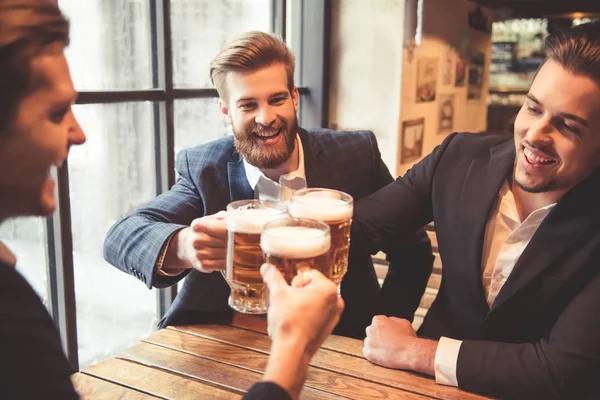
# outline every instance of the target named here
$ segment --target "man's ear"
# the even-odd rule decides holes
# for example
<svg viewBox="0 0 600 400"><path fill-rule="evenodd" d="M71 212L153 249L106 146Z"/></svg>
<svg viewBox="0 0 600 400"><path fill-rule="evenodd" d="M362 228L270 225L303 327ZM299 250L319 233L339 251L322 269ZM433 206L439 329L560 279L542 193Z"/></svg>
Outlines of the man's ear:
<svg viewBox="0 0 600 400"><path fill-rule="evenodd" d="M292 99L294 105L294 109L296 113L298 112L299 98L299 92L297 87L295 85L291 93Z"/></svg>
<svg viewBox="0 0 600 400"><path fill-rule="evenodd" d="M229 111L229 109L225 101L224 101L220 98L219 97L218 104L219 108L222 115L223 115L226 122L231 125L232 121L231 122L231 117Z"/></svg>

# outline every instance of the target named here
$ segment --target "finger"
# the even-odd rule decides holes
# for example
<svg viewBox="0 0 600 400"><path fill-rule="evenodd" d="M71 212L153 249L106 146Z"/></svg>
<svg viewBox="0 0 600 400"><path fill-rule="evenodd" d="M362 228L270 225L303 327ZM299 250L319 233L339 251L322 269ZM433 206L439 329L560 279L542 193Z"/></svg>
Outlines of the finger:
<svg viewBox="0 0 600 400"><path fill-rule="evenodd" d="M279 270L273 265L268 263L263 263L260 269L260 272L263 278L264 283L265 283L271 292L275 292L277 290L288 286L284 278Z"/></svg>
<svg viewBox="0 0 600 400"><path fill-rule="evenodd" d="M210 217L201 218L196 220L192 223L192 227L195 232L202 232L212 237L221 239L225 240L227 235L226 224L225 219L217 218L212 216Z"/></svg>
<svg viewBox="0 0 600 400"><path fill-rule="evenodd" d="M292 281L291 286L294 287L298 288L303 287L310 283L312 279L308 271L304 270L305 271L299 271L298 275L295 276Z"/></svg>
<svg viewBox="0 0 600 400"><path fill-rule="evenodd" d="M226 238L217 238L209 235L203 232L195 232L192 240L192 244L195 250L199 250L207 247L214 248L219 248L226 249L227 245Z"/></svg>
<svg viewBox="0 0 600 400"><path fill-rule="evenodd" d="M199 271L207 273L215 271L221 271L225 270L226 266L226 263L224 259L219 259L221 260L207 260L199 262L200 266L200 268L196 268L197 267L193 264L195 268L199 270Z"/></svg>
<svg viewBox="0 0 600 400"><path fill-rule="evenodd" d="M227 211L222 210L222 211L217 212L217 213L212 215L214 218L222 220L226 219L227 215L228 215Z"/></svg>
<svg viewBox="0 0 600 400"><path fill-rule="evenodd" d="M196 251L196 258L202 261L211 260L226 259L226 248L220 248L206 247Z"/></svg>

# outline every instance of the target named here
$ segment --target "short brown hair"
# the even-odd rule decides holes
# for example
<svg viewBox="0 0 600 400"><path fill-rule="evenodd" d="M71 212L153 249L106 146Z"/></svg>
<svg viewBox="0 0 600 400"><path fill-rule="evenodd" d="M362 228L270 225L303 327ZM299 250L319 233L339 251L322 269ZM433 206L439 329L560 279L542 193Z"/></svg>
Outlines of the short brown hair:
<svg viewBox="0 0 600 400"><path fill-rule="evenodd" d="M31 61L49 45L58 41L68 44L69 38L69 23L61 12L55 0L0 0L0 137L4 134L11 122L18 105L31 89Z"/></svg>
<svg viewBox="0 0 600 400"><path fill-rule="evenodd" d="M227 43L213 59L210 64L210 77L221 98L227 101L226 81L226 77L229 72L252 72L278 63L282 63L286 69L288 88L291 92L294 86L295 56L282 39L275 35L258 31L250 31L239 36Z"/></svg>
<svg viewBox="0 0 600 400"><path fill-rule="evenodd" d="M551 34L546 38L544 46L546 57L555 61L568 71L591 78L600 86L600 21L583 24Z"/></svg>

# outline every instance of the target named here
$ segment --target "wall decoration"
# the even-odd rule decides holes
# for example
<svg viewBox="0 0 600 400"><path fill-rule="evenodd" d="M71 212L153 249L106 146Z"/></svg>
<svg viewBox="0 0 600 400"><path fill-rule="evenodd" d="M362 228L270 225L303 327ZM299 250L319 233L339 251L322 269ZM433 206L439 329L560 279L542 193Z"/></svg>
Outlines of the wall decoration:
<svg viewBox="0 0 600 400"><path fill-rule="evenodd" d="M454 104L455 94L447 94L445 95L440 95L439 104L439 127L438 134L444 134L452 132L453 128L454 116Z"/></svg>
<svg viewBox="0 0 600 400"><path fill-rule="evenodd" d="M446 56L444 62L442 77L442 83L445 85L452 85L452 73L454 65L453 63L454 59L454 51L449 47L446 52Z"/></svg>
<svg viewBox="0 0 600 400"><path fill-rule="evenodd" d="M468 80L467 99L477 101L481 99L482 89L484 77L483 78L484 71L485 57L483 53L480 52L472 54L471 63L468 70Z"/></svg>
<svg viewBox="0 0 600 400"><path fill-rule="evenodd" d="M424 129L424 117L412 120L404 121L402 125L402 132L400 144L401 144L400 155L401 156L400 163L403 164L416 161L421 157L422 153Z"/></svg>
<svg viewBox="0 0 600 400"><path fill-rule="evenodd" d="M429 58L425 57L418 60L416 103L434 101L436 96L437 83L439 59L435 58Z"/></svg>
<svg viewBox="0 0 600 400"><path fill-rule="evenodd" d="M457 57L456 59L455 70L455 86L458 87L463 87L465 86L466 76L466 65L463 58L461 57Z"/></svg>

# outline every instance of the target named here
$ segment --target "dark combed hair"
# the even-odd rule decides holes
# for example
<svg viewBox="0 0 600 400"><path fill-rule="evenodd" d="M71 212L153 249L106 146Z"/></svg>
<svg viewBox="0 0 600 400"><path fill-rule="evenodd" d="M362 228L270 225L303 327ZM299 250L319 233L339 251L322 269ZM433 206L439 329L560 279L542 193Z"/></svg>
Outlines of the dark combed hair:
<svg viewBox="0 0 600 400"><path fill-rule="evenodd" d="M544 46L546 57L555 61L568 71L591 78L600 86L600 21L583 24L551 34L546 38Z"/></svg>
<svg viewBox="0 0 600 400"><path fill-rule="evenodd" d="M14 116L18 105L30 90L31 78L31 61L49 45L58 41L68 44L69 40L69 23L58 7L56 0L0 0L0 139L8 128Z"/></svg>

